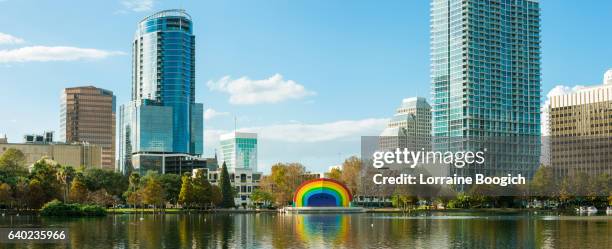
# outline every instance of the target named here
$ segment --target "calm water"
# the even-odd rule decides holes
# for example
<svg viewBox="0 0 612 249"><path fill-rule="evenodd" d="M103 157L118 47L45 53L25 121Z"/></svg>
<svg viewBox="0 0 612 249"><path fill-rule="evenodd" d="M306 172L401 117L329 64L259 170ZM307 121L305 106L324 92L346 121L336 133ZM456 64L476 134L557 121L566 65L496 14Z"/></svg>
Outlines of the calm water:
<svg viewBox="0 0 612 249"><path fill-rule="evenodd" d="M88 218L54 219L31 216L12 216L0 217L0 227L34 227L38 226L68 228L70 232L69 242L62 244L0 244L0 248L270 248L612 248L612 216L559 216L555 214L544 214L522 213L508 214L473 212L434 213L424 215L378 214L322 215L298 215L269 213L253 214L194 214L144 215L142 221L139 215L112 215L102 218Z"/></svg>

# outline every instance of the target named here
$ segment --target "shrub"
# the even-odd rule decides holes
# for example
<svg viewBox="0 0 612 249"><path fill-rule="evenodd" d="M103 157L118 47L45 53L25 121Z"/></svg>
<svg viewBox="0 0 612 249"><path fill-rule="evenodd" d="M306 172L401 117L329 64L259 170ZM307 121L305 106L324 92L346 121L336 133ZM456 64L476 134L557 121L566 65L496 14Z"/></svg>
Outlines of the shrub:
<svg viewBox="0 0 612 249"><path fill-rule="evenodd" d="M42 207L41 211L41 215L46 216L102 216L106 215L106 209L97 205L70 204L66 204L61 202L57 200L52 201L47 203Z"/></svg>

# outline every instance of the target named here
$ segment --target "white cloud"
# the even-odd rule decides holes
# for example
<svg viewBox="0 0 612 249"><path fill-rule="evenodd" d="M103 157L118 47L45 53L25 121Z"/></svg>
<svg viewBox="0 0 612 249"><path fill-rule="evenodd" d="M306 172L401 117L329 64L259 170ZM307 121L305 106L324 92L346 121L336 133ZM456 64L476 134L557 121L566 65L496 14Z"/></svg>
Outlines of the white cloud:
<svg viewBox="0 0 612 249"><path fill-rule="evenodd" d="M387 125L388 119L372 119L352 120L344 120L325 123L315 124L293 123L254 127L239 129L240 131L254 132L258 133L259 138L263 139L287 142L300 143L307 143L331 141L335 140L351 138L358 138L362 136L373 135L378 135L384 128Z"/></svg>
<svg viewBox="0 0 612 249"><path fill-rule="evenodd" d="M205 110L204 115L205 120L209 120L219 116L224 116L229 115L229 112L220 112L215 110L211 108L209 108Z"/></svg>
<svg viewBox="0 0 612 249"><path fill-rule="evenodd" d="M292 99L299 99L316 94L315 92L307 90L304 86L292 80L285 80L281 74L275 74L269 78L260 80L254 80L244 77L234 80L229 76L223 77L217 81L209 81L207 84L210 90L228 93L230 96L229 102L233 104L244 105L266 103L276 103Z"/></svg>
<svg viewBox="0 0 612 249"><path fill-rule="evenodd" d="M154 1L152 0L122 0L121 3L124 8L131 11L138 12L142 12L149 11L153 9Z"/></svg>
<svg viewBox="0 0 612 249"><path fill-rule="evenodd" d="M219 139L220 135L229 132L225 130L207 129L205 129L204 134L204 146L207 151L211 151L211 154L219 145Z"/></svg>
<svg viewBox="0 0 612 249"><path fill-rule="evenodd" d="M382 130L386 127L388 120L383 118L379 119L373 118L368 119L356 120L345 120L316 124L308 124L292 122L285 124L281 124L242 128L238 131L251 132L257 132L258 139L294 143L311 143L324 142L347 139L357 139L363 136L378 136ZM205 129L205 136L206 146L209 148L218 146L218 141L221 134L229 132L228 130Z"/></svg>
<svg viewBox="0 0 612 249"><path fill-rule="evenodd" d="M239 131L258 132L258 170L268 172L272 164L278 162L300 162L307 166L309 170L318 171L327 170L328 166L341 163L347 156L360 154L360 136L366 136L379 135L386 125L389 119L378 119L373 118L358 120L345 120L315 124L305 124L294 121L283 124L245 128ZM205 144L206 154L212 156L214 152L219 147L219 136L232 130L212 130L205 130Z"/></svg>
<svg viewBox="0 0 612 249"><path fill-rule="evenodd" d="M1 33L0 31L0 44L19 44L24 42L24 40L18 37L13 36L9 34Z"/></svg>
<svg viewBox="0 0 612 249"><path fill-rule="evenodd" d="M21 62L27 62L34 61L38 62L55 61L72 61L84 59L101 59L112 56L125 54L124 52L116 51L109 51L96 49L61 46L31 46L13 49L0 50L0 63Z"/></svg>
<svg viewBox="0 0 612 249"><path fill-rule="evenodd" d="M572 87L565 86L561 85L557 85L549 91L546 96L546 100L545 101L541 108L542 115L541 130L543 136L549 136L549 130L548 109L550 105L550 101L551 97L556 96L569 94L574 93L580 90L585 88L585 86L579 85Z"/></svg>

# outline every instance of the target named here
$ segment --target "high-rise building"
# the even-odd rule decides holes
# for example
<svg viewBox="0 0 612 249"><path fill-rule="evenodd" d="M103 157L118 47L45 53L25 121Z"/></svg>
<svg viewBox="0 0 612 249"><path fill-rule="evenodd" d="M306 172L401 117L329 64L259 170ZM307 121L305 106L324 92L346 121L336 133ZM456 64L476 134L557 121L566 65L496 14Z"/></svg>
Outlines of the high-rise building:
<svg viewBox="0 0 612 249"><path fill-rule="evenodd" d="M203 151L203 104L195 102L195 37L192 33L193 25L191 18L184 10L165 10L146 17L139 23L132 45L133 54L132 75L132 101L120 108L120 128L119 159L117 165L119 171L126 173L131 170L154 169L156 165L145 165L148 160L131 160L136 156L146 154L174 154L187 155L195 158L201 155ZM163 173L161 168L156 169Z"/></svg>
<svg viewBox="0 0 612 249"><path fill-rule="evenodd" d="M83 142L98 145L102 148L102 167L113 171L115 163L115 143L116 101L112 91L107 90L90 86L65 88L61 94L60 128L60 139L67 143L79 143Z"/></svg>
<svg viewBox="0 0 612 249"><path fill-rule="evenodd" d="M552 96L550 100L550 105L548 110L551 157L551 164L557 176L564 176L577 171L587 173L594 176L605 174L612 174L612 146L610 139L612 132L612 68L604 74L603 85L588 87L564 95Z"/></svg>
<svg viewBox="0 0 612 249"><path fill-rule="evenodd" d="M381 149L394 151L397 148L407 148L414 151L423 149L427 151L431 150L431 107L424 97L412 97L403 99L401 106L396 111L395 115L391 118L386 128L381 134Z"/></svg>
<svg viewBox="0 0 612 249"><path fill-rule="evenodd" d="M249 169L253 171L257 171L257 133L235 132L220 135L220 152L219 165L226 164L228 171L232 171L236 169Z"/></svg>
<svg viewBox="0 0 612 249"><path fill-rule="evenodd" d="M219 166L226 165L230 178L230 182L235 189L236 193L235 202L237 205L250 204L250 195L252 191L259 187L259 181L262 174L257 171L257 133L235 132L220 135L220 155L218 163ZM219 175L222 169L220 168L215 172L211 172L211 183L218 184L213 180L219 178L214 174Z"/></svg>
<svg viewBox="0 0 612 249"><path fill-rule="evenodd" d="M540 52L540 9L538 0L431 0L431 47L432 109L433 143L437 150L483 150L482 140L490 140L499 137L511 137L525 139L527 146L510 146L501 150L503 155L499 154L487 167L488 174L499 175L534 169L539 159L539 144L531 140L540 135L540 97L541 93Z"/></svg>

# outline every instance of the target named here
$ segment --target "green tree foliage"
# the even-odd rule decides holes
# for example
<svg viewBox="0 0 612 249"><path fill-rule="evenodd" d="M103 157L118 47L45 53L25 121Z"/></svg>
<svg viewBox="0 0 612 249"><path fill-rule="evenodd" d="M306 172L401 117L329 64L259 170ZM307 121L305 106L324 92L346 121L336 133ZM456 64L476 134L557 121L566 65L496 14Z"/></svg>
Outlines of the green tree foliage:
<svg viewBox="0 0 612 249"><path fill-rule="evenodd" d="M541 165L536 172L530 185L531 196L533 196L543 200L555 195L558 191L558 186L554 178L553 172L551 167L547 167L543 165Z"/></svg>
<svg viewBox="0 0 612 249"><path fill-rule="evenodd" d="M57 200L52 201L47 203L42 207L41 211L41 215L46 216L102 216L106 215L106 209L100 206L96 205L70 204L66 204L61 202Z"/></svg>
<svg viewBox="0 0 612 249"><path fill-rule="evenodd" d="M85 184L78 178L77 178L72 181L72 182L69 194L69 200L71 200L71 202L78 203L84 203L88 200L89 192Z"/></svg>
<svg viewBox="0 0 612 249"><path fill-rule="evenodd" d="M1 183L3 184L0 184L0 204L2 204L6 206L10 206L12 204L13 200L13 193L12 188L9 184L5 183Z"/></svg>
<svg viewBox="0 0 612 249"><path fill-rule="evenodd" d="M41 207L45 202L45 192L41 183L38 179L32 179L29 183L27 190L27 196L26 194L27 204L29 208L37 209Z"/></svg>
<svg viewBox="0 0 612 249"><path fill-rule="evenodd" d="M18 210L24 207L27 203L28 190L29 182L27 178L23 177L18 179L15 185L13 193L15 206Z"/></svg>
<svg viewBox="0 0 612 249"><path fill-rule="evenodd" d="M184 207L186 208L190 208L193 206L194 202L194 192L191 180L191 178L188 173L182 176L182 178L181 189L178 198L178 203Z"/></svg>
<svg viewBox="0 0 612 249"><path fill-rule="evenodd" d="M343 162L341 180L347 187L353 195L359 194L361 180L361 176L362 160L355 156L351 156Z"/></svg>
<svg viewBox="0 0 612 249"><path fill-rule="evenodd" d="M220 177L220 187L222 195L222 201L220 206L224 208L231 208L235 207L234 198L234 192L230 182L230 178L225 161L222 166L222 171Z"/></svg>
<svg viewBox="0 0 612 249"><path fill-rule="evenodd" d="M70 186L72 181L75 176L76 172L73 167L69 166L61 166L57 169L56 173L56 177L58 181L62 184L63 194L63 201L66 202L68 201L68 197L69 187Z"/></svg>
<svg viewBox="0 0 612 249"><path fill-rule="evenodd" d="M0 170L7 171L15 172L20 171L25 171L25 165L26 161L25 156L21 151L13 148L10 148L0 155Z"/></svg>
<svg viewBox="0 0 612 249"><path fill-rule="evenodd" d="M116 201L113 197L112 195L108 194L108 192L104 189L100 189L93 192L90 192L87 199L87 203L98 205L104 207L106 207L114 205Z"/></svg>
<svg viewBox="0 0 612 249"><path fill-rule="evenodd" d="M327 178L330 178L335 180L342 181L342 170L338 168L335 167L331 169L326 175Z"/></svg>
<svg viewBox="0 0 612 249"><path fill-rule="evenodd" d="M223 196L220 187L216 186L212 185L214 186L211 186L211 203L215 206L220 206L223 200Z"/></svg>
<svg viewBox="0 0 612 249"><path fill-rule="evenodd" d="M120 173L108 170L97 168L90 168L83 171L83 182L87 187L89 191L97 191L103 189L110 195L119 197L128 189L129 185L128 177L124 176Z"/></svg>
<svg viewBox="0 0 612 249"><path fill-rule="evenodd" d="M133 172L129 175L128 180L129 186L127 190L124 192L123 196L126 200L128 204L130 204L134 206L134 208L142 202L142 196L140 192L139 194L139 187L141 180L141 178L139 174L135 172Z"/></svg>
<svg viewBox="0 0 612 249"><path fill-rule="evenodd" d="M261 183L263 190L273 193L274 199L278 206L283 206L287 205L292 202L294 193L302 182L303 178L302 176L305 172L305 167L298 163L277 163L272 166L270 175L262 178Z"/></svg>
<svg viewBox="0 0 612 249"><path fill-rule="evenodd" d="M268 192L261 189L255 189L251 194L250 198L258 207L269 204L274 201L274 198L272 194Z"/></svg>
<svg viewBox="0 0 612 249"><path fill-rule="evenodd" d="M37 179L44 193L43 197L41 199L42 203L45 203L54 199L62 199L61 183L58 181L57 176L59 165L50 160L44 158L37 161L33 166L30 175L30 179Z"/></svg>
<svg viewBox="0 0 612 249"><path fill-rule="evenodd" d="M142 191L143 196L142 196L144 204L153 205L155 209L157 207L163 207L165 201L165 197L164 190L157 174L153 174L151 175L147 175L145 184Z"/></svg>
<svg viewBox="0 0 612 249"><path fill-rule="evenodd" d="M194 194L194 200L197 206L201 208L206 208L211 202L211 197L212 193L211 189L211 185L208 181L204 171L200 170L196 174L192 181L193 190Z"/></svg>
<svg viewBox="0 0 612 249"><path fill-rule="evenodd" d="M165 192L165 200L173 204L177 203L178 199L181 189L182 180L180 176L176 174L163 174L159 176L159 179Z"/></svg>

